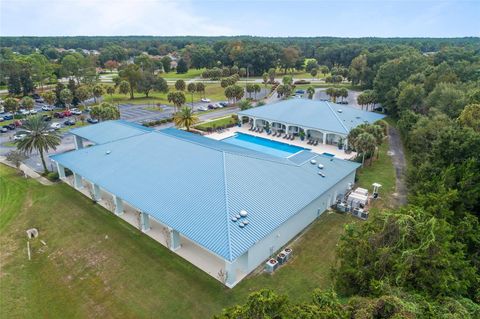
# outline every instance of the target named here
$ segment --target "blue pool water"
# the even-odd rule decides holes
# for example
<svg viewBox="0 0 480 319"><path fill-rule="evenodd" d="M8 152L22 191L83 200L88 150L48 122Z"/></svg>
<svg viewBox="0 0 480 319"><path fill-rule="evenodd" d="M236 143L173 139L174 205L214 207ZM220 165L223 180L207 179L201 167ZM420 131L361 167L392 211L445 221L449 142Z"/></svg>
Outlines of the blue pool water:
<svg viewBox="0 0 480 319"><path fill-rule="evenodd" d="M305 148L274 141L259 137L241 133L236 133L236 135L222 140L224 142L232 144L257 151L279 157L285 158L290 156L301 151L306 150Z"/></svg>

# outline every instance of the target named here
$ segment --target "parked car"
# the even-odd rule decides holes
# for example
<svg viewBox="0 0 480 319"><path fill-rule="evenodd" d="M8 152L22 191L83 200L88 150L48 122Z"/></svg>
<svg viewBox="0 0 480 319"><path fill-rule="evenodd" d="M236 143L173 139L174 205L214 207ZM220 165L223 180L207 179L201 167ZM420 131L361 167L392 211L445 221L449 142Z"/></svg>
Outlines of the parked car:
<svg viewBox="0 0 480 319"><path fill-rule="evenodd" d="M69 119L63 123L68 126L72 126L76 124L75 120Z"/></svg>
<svg viewBox="0 0 480 319"><path fill-rule="evenodd" d="M44 115L46 114L42 115L42 119L47 122L52 120L52 117L48 115Z"/></svg>
<svg viewBox="0 0 480 319"><path fill-rule="evenodd" d="M55 122L57 123L52 123L50 126L51 128L57 130L61 128L61 123Z"/></svg>
<svg viewBox="0 0 480 319"><path fill-rule="evenodd" d="M0 117L0 122L3 122L4 120L4 118L2 117Z"/></svg>
<svg viewBox="0 0 480 319"><path fill-rule="evenodd" d="M8 128L4 126L0 128L0 133L7 133L8 132Z"/></svg>
<svg viewBox="0 0 480 319"><path fill-rule="evenodd" d="M203 98L202 97L201 102L207 103L211 102L211 100L207 98Z"/></svg>
<svg viewBox="0 0 480 319"><path fill-rule="evenodd" d="M29 114L33 114L31 115L36 114L38 113L38 111L34 109L30 109L32 110L29 110Z"/></svg>
<svg viewBox="0 0 480 319"><path fill-rule="evenodd" d="M93 118L89 118L88 117L87 122L91 124L95 124L99 122L97 119Z"/></svg>
<svg viewBox="0 0 480 319"><path fill-rule="evenodd" d="M14 140L16 141L24 139L26 136L26 134L24 133L20 133L22 134L18 134L14 135Z"/></svg>
<svg viewBox="0 0 480 319"><path fill-rule="evenodd" d="M12 123L12 124L16 126L17 127L23 126L22 125L23 123L19 120L17 120Z"/></svg>
<svg viewBox="0 0 480 319"><path fill-rule="evenodd" d="M12 120L14 118L12 114L6 113L8 114L4 114L3 117L4 120Z"/></svg>
<svg viewBox="0 0 480 319"><path fill-rule="evenodd" d="M63 118L66 116L62 113L64 112L55 112L54 115L55 118Z"/></svg>
<svg viewBox="0 0 480 319"><path fill-rule="evenodd" d="M74 108L70 110L73 115L81 115L82 113L82 111L81 110L77 108Z"/></svg>
<svg viewBox="0 0 480 319"><path fill-rule="evenodd" d="M215 108L213 104L209 104L208 107L208 109L214 109Z"/></svg>
<svg viewBox="0 0 480 319"><path fill-rule="evenodd" d="M9 130L15 130L16 127L15 124L11 123L12 124L4 125L3 127L8 129Z"/></svg>
<svg viewBox="0 0 480 319"><path fill-rule="evenodd" d="M208 109L208 107L204 106L201 106L197 107L197 110L200 111L207 111Z"/></svg>
<svg viewBox="0 0 480 319"><path fill-rule="evenodd" d="M71 116L73 113L69 110L65 110L64 112L63 110L63 115L67 117Z"/></svg>
<svg viewBox="0 0 480 319"><path fill-rule="evenodd" d="M52 111L54 107L49 105L43 105L41 109L44 111Z"/></svg>
<svg viewBox="0 0 480 319"><path fill-rule="evenodd" d="M23 109L19 109L17 112L18 115L29 115L30 113L30 111L28 110Z"/></svg>
<svg viewBox="0 0 480 319"><path fill-rule="evenodd" d="M222 105L222 107L227 107L229 105L228 102L219 102L218 104Z"/></svg>

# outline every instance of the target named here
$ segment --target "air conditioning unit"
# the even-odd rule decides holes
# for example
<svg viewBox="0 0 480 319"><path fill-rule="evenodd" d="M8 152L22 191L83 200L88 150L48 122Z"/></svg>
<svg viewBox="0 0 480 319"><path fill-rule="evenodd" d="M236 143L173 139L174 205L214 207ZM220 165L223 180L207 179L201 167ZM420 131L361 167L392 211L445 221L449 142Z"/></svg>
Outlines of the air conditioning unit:
<svg viewBox="0 0 480 319"><path fill-rule="evenodd" d="M277 260L272 258L268 260L265 265L265 271L269 273L273 273L278 267L279 264Z"/></svg>
<svg viewBox="0 0 480 319"><path fill-rule="evenodd" d="M281 266L283 264L287 261L285 253L283 251L281 252L277 255L277 260Z"/></svg>
<svg viewBox="0 0 480 319"><path fill-rule="evenodd" d="M362 211L359 217L360 218L364 220L367 220L369 215L368 211Z"/></svg>
<svg viewBox="0 0 480 319"><path fill-rule="evenodd" d="M292 256L293 252L291 248L286 248L281 252L284 253L286 257L286 261L288 261Z"/></svg>

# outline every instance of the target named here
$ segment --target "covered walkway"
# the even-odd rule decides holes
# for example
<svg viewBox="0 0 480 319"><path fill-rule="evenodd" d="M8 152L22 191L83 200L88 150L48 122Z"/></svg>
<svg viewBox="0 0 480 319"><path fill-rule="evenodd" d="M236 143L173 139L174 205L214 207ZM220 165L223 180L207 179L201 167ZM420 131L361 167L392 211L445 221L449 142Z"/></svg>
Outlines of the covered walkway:
<svg viewBox="0 0 480 319"><path fill-rule="evenodd" d="M210 275L219 281L225 284L226 278L221 275L226 273L226 263L222 258L210 252L177 232L178 237L175 238L175 231L166 226L149 215L145 216L137 209L125 201L121 201L121 212L117 206L115 196L103 189L98 188L96 194L95 187L90 182L83 178L79 178L76 174L61 178L64 182L73 187L87 197L96 199L96 203L100 205L156 241L168 249L172 250L178 255ZM242 280L247 274L237 267L236 272L235 281L233 285Z"/></svg>

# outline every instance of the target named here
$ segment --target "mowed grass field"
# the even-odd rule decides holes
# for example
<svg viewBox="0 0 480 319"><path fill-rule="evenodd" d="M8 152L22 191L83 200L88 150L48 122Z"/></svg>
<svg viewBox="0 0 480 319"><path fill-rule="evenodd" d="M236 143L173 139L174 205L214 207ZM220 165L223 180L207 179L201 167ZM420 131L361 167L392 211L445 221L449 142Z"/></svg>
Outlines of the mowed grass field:
<svg viewBox="0 0 480 319"><path fill-rule="evenodd" d="M295 258L272 275L261 273L250 276L233 289L229 289L122 220L118 218L69 186L61 183L46 187L33 180L22 177L13 169L0 164L0 301L1 317L14 318L209 318L225 307L245 301L250 292L263 288L270 288L287 295L295 301L310 300L312 289L332 287L331 268L335 261L335 247L346 223L353 221L360 222L348 215L326 212L306 230L304 234L292 243ZM381 159L360 172L360 185L367 184L374 180L387 186L394 176L385 154L381 154ZM30 241L32 258L29 262L27 255L27 240L25 230L35 226L40 232L39 238Z"/></svg>
<svg viewBox="0 0 480 319"><path fill-rule="evenodd" d="M148 98L142 93L135 92L134 95L135 98L132 101L129 94L125 95L124 94L116 93L112 95L107 94L103 95L104 101L119 104L164 104L171 105L167 98L168 93L164 93L153 91L151 91ZM220 84L214 83L212 84L205 84L205 97L210 99L213 101L222 101L226 100L224 93L225 89L220 86ZM193 94L193 102L199 102L204 94L199 92ZM192 100L192 95L185 90L186 104L190 103ZM175 91L174 85L169 85L169 91Z"/></svg>

